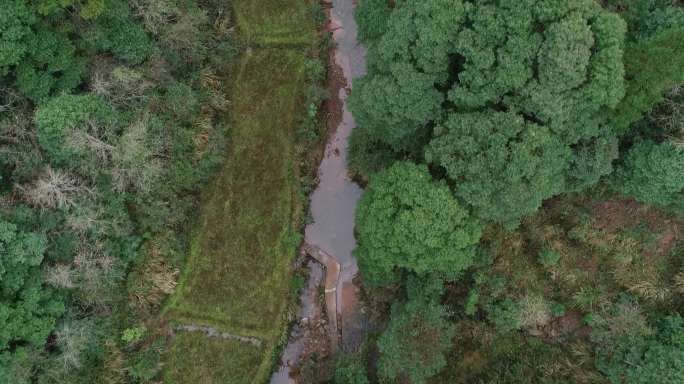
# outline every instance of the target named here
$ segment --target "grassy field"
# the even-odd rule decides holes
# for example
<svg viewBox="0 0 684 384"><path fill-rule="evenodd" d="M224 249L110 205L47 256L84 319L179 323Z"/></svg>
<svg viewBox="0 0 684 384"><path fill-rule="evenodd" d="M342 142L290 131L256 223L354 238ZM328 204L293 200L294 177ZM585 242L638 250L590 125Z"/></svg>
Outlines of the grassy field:
<svg viewBox="0 0 684 384"><path fill-rule="evenodd" d="M280 45L303 45L310 46L315 44L316 36L315 18L317 11L318 2L311 0L245 0L237 1L233 0L233 5L235 12L235 18L241 38L251 45L269 46Z"/></svg>
<svg viewBox="0 0 684 384"><path fill-rule="evenodd" d="M258 50L246 54L241 60L233 91L233 127L230 154L227 162L205 197L199 222L196 226L187 266L170 307L175 318L210 324L229 332L269 340L276 338L280 332L279 324L289 285L289 269L298 241L293 221L300 215L297 200L298 190L293 145L293 135L299 111L298 105L305 85L303 55L290 50Z"/></svg>
<svg viewBox="0 0 684 384"><path fill-rule="evenodd" d="M231 341L211 341L212 348L194 348L207 340L202 334L190 334L176 340L167 360L170 365L187 358L187 353L192 353L196 368L195 376L182 375L176 366L169 371L167 383L243 383L246 377L269 374L271 351L281 335L285 325L283 314L287 304L291 266L299 242L298 223L302 217L294 145L294 132L301 109L301 98L306 85L304 69L305 56L293 50L249 50L241 59L234 80L231 112L233 124L228 160L204 197L203 206L193 237L190 255L179 285L167 308L168 317L177 322L209 325L234 334L257 337L265 343L261 361L243 360L241 356L255 354L253 345L237 345ZM205 362L215 365L215 348L227 348L225 354L238 356L243 369L235 371L228 369L206 369ZM261 365L258 373L253 370Z"/></svg>
<svg viewBox="0 0 684 384"><path fill-rule="evenodd" d="M170 352L164 379L165 383L179 383L224 384L228 383L241 384L252 384L252 379L256 374L262 359L263 351L259 348L250 344L246 344L236 341L205 337L201 334L191 333L179 333Z"/></svg>
<svg viewBox="0 0 684 384"><path fill-rule="evenodd" d="M299 174L300 159L295 150L295 131L306 112L304 100L308 85L306 74L307 53L317 40L312 8L307 0L240 0L233 3L240 36L251 48L244 50L231 76L231 134L227 161L203 196L202 207L193 231L190 253L178 286L165 309L166 318L174 323L207 325L225 332L258 338L263 344L259 348L251 344L206 337L203 333L177 333L166 355L164 381L169 384L184 383L260 384L267 381L274 361L273 357L286 325L285 315L291 281L291 267L300 239L299 229L303 218Z"/></svg>

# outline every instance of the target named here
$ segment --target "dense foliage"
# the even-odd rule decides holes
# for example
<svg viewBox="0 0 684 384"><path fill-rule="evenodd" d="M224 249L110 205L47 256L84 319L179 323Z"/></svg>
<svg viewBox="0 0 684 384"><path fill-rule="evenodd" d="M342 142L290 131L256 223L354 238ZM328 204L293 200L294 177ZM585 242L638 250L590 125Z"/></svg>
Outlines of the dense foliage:
<svg viewBox="0 0 684 384"><path fill-rule="evenodd" d="M367 42L369 46L369 75L358 81L351 106L360 127L357 134L367 134L372 140L389 145L396 153L420 154L420 145L432 139L427 151L427 161L444 169L460 201L469 205L480 219L515 226L521 217L534 212L543 200L562 192L583 190L611 171L610 163L616 156L616 138L605 112L615 107L624 95L623 44L625 25L617 15L607 12L592 0L569 2L543 1L521 1L509 4L431 0L418 3L398 2L388 19L386 27L375 24L364 28L385 29L385 34L370 33ZM377 23L382 19L372 13L383 7L370 4L359 10L361 26L367 18ZM514 185L515 197L504 196L507 185ZM492 136L499 138L493 147L488 139Z"/></svg>
<svg viewBox="0 0 684 384"><path fill-rule="evenodd" d="M208 178L210 169L220 160L226 127L219 118L227 103L222 91L221 75L233 52L223 9L182 0L43 0L35 1L9 0L0 8L0 217L0 383L60 383L149 382L159 373L161 346L158 342L142 343L121 338L125 330L144 320L175 285L176 267L186 252L184 229L197 197L197 187Z"/></svg>
<svg viewBox="0 0 684 384"><path fill-rule="evenodd" d="M432 376L435 383L629 383L682 381L681 320L684 268L680 228L684 202L684 90L684 8L673 0L483 1L442 0L408 1L361 0L357 9L360 36L368 50L368 74L356 81L349 105L358 124L350 139L350 168L368 185L357 209L358 258L363 281L392 311L376 344L381 354L377 367L379 381L423 382ZM446 283L446 292L403 297L402 288L411 292L416 278L439 286ZM426 338L421 328L453 332L453 340L420 344L411 338ZM385 297L387 286L394 288L393 300Z"/></svg>
<svg viewBox="0 0 684 384"><path fill-rule="evenodd" d="M400 162L373 177L357 208L357 235L360 245L355 251L361 269L367 282L380 285L396 280L393 276L398 269L419 274L434 272L442 273L446 277L453 278L472 264L475 253L475 246L480 239L481 227L454 198L446 185L433 182L426 166L405 162Z"/></svg>
<svg viewBox="0 0 684 384"><path fill-rule="evenodd" d="M392 307L389 324L378 340L378 347L380 354L378 365L378 374L385 379L410 382L418 384L425 383L427 379L441 370L446 364L445 353L449 346L454 330L453 325L447 321L446 308L435 301L440 291L432 282L420 282L416 279L408 279L408 298L406 302L396 304Z"/></svg>
<svg viewBox="0 0 684 384"><path fill-rule="evenodd" d="M684 149L668 141L658 144L651 141L645 141L637 144L629 149L615 175L615 188L624 195L633 197L639 201L667 208L676 208L681 210L684 206L682 195L684 188Z"/></svg>

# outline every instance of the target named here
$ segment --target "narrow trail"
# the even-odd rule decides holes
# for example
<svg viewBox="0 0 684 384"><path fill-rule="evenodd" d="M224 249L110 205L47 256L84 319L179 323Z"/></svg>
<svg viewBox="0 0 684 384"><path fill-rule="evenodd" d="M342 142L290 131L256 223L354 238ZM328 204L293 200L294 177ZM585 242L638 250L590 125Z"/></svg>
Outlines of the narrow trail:
<svg viewBox="0 0 684 384"><path fill-rule="evenodd" d="M253 337L248 337L229 333L220 331L212 327L207 326L203 326L191 324L186 324L182 325L179 325L174 328L175 331L190 332L202 332L208 337L214 338L229 339L251 344L257 347L261 347L263 343L260 339Z"/></svg>

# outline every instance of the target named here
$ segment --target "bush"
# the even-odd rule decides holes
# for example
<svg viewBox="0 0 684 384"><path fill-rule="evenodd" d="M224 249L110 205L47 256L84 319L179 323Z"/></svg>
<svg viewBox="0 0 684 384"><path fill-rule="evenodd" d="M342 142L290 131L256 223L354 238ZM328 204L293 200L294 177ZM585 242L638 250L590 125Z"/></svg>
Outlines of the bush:
<svg viewBox="0 0 684 384"><path fill-rule="evenodd" d="M548 268L557 265L561 257L559 253L551 249L545 248L539 252L538 259L539 263Z"/></svg>
<svg viewBox="0 0 684 384"><path fill-rule="evenodd" d="M652 383L667 384L684 383L684 321L679 314L663 317L654 323L655 332L648 336L629 334L615 338L609 343L598 346L596 365L608 378L612 384L648 384Z"/></svg>
<svg viewBox="0 0 684 384"><path fill-rule="evenodd" d="M632 197L638 201L663 207L671 207L678 206L683 207L684 192L684 150L669 142L665 142L658 144L651 141L644 141L633 146L628 152L616 172L613 183L615 189L624 195Z"/></svg>
<svg viewBox="0 0 684 384"><path fill-rule="evenodd" d="M444 308L426 298L411 300L404 304L395 304L392 308L389 325L377 341L380 354L378 365L378 373L381 377L392 380L404 378L415 384L425 383L427 379L439 372L446 364L445 353L450 347L454 330L453 326L447 322Z"/></svg>

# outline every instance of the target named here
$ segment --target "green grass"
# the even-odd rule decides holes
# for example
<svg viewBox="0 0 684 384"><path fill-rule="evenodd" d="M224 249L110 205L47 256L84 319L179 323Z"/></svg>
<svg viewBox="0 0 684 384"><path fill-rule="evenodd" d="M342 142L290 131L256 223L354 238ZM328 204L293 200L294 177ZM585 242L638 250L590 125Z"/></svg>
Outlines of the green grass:
<svg viewBox="0 0 684 384"><path fill-rule="evenodd" d="M231 340L226 340L207 337L200 333L180 333L175 338L173 346L167 355L166 368L164 382L168 384L185 383L218 384L252 384L252 379L257 373L262 360L263 350L253 345Z"/></svg>
<svg viewBox="0 0 684 384"><path fill-rule="evenodd" d="M231 134L227 161L204 193L197 221L193 230L189 255L178 286L165 309L166 319L176 323L208 325L225 332L258 338L264 344L259 348L247 343L211 338L199 333L177 333L166 355L165 383L184 383L262 384L268 381L276 352L286 328L286 313L293 278L291 268L300 239L299 230L303 221L299 168L302 160L295 149L296 131L306 113L305 99L307 88L306 55L317 42L312 4L318 4L309 0L233 0L233 5L240 39L251 48L244 51L233 71L230 101Z"/></svg>
<svg viewBox="0 0 684 384"><path fill-rule="evenodd" d="M250 44L263 45L298 45L313 46L316 42L315 9L319 2L311 0L233 0L235 18L240 36Z"/></svg>
<svg viewBox="0 0 684 384"><path fill-rule="evenodd" d="M301 109L300 102L305 85L304 76L304 55L291 50L255 50L242 57L234 85L232 114L233 124L231 149L226 164L204 198L203 207L193 237L188 263L175 294L169 306L169 314L176 320L212 325L229 332L247 336L253 336L269 342L274 340L281 334L282 314L287 302L290 280L290 267L298 245L297 224L301 217L293 136Z"/></svg>

